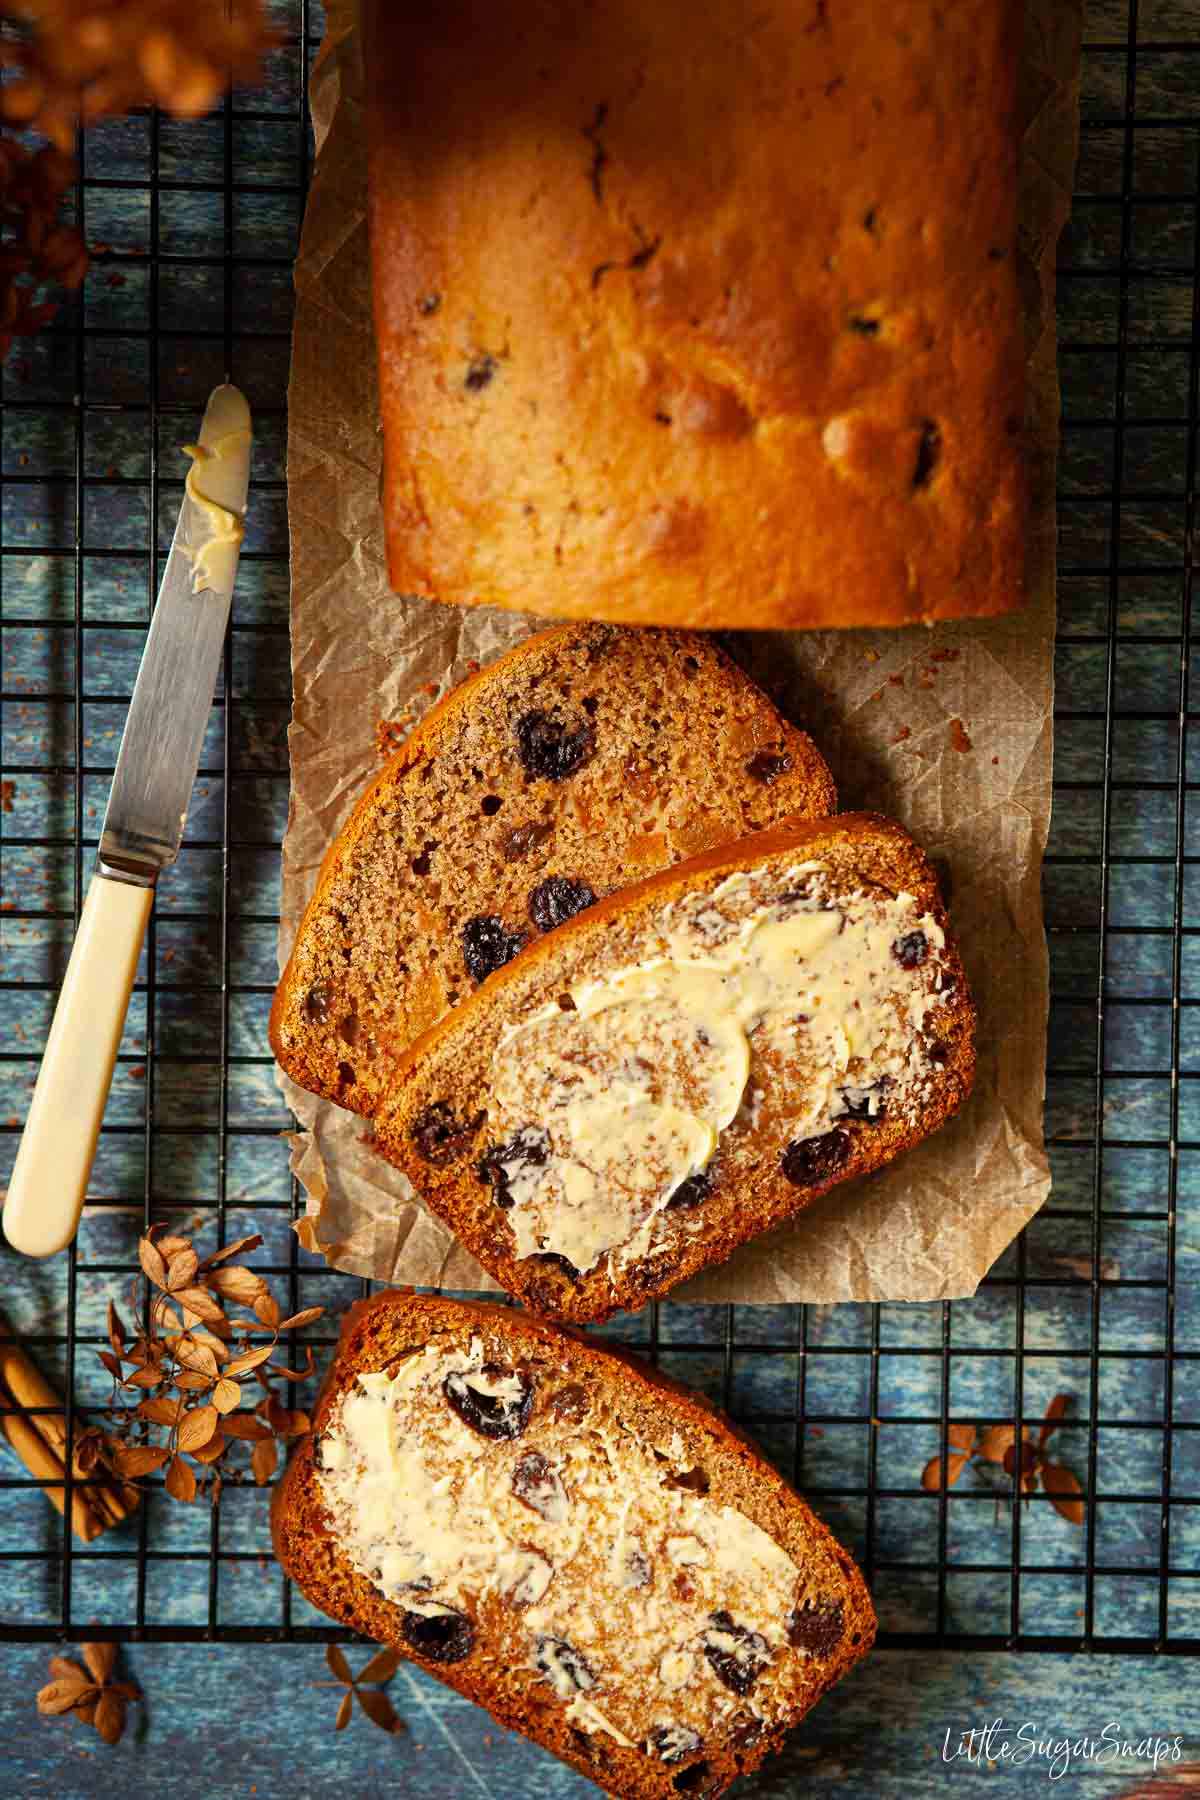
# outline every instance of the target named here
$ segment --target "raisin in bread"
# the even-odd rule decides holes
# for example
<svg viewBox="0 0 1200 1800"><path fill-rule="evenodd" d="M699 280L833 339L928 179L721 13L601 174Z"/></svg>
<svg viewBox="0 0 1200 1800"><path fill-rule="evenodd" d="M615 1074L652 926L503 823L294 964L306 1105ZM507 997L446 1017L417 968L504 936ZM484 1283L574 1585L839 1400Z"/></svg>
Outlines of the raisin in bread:
<svg viewBox="0 0 1200 1800"><path fill-rule="evenodd" d="M809 737L786 722L762 692L711 640L691 633L643 632L584 624L542 633L464 682L431 711L366 791L326 857L272 1007L269 1036L280 1065L298 1084L369 1117L403 1048L526 944L607 892L723 841L794 814L809 818L834 810L833 779Z"/></svg>
<svg viewBox="0 0 1200 1800"><path fill-rule="evenodd" d="M873 814L853 814L776 829L709 852L596 905L526 953L409 1050L374 1120L375 1141L499 1283L537 1310L581 1322L639 1305L793 1215L834 1184L876 1168L939 1127L965 1099L974 1073L974 1010L929 862L898 824Z"/></svg>
<svg viewBox="0 0 1200 1800"><path fill-rule="evenodd" d="M502 32L490 0L452 0L420 9L371 0L366 9L370 232L385 455L383 501L391 582L398 592L549 615L697 627L886 625L1003 612L1022 600L1024 355L1017 246L1018 69L1023 0L768 0L749 11L722 0L669 0L618 9L581 0L528 0Z"/></svg>
<svg viewBox="0 0 1200 1800"><path fill-rule="evenodd" d="M353 1308L313 1421L273 1500L274 1542L281 1563L315 1607L404 1654L619 1797L717 1796L739 1774L756 1767L818 1698L869 1649L876 1625L858 1569L799 1497L712 1408L648 1367L503 1307L391 1292Z"/></svg>

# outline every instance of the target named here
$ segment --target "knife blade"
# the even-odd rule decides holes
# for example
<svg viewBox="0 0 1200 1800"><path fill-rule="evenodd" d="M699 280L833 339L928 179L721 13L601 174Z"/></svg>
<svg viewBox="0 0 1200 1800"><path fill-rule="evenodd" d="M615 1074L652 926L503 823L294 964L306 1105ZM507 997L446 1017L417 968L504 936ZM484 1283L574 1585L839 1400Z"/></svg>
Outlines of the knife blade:
<svg viewBox="0 0 1200 1800"><path fill-rule="evenodd" d="M237 566L236 550L211 569L215 584L194 590L195 557L209 535L210 517L190 494L185 492L125 725L101 835L99 854L101 865L126 872L147 871L150 879L175 859L180 846L219 669ZM247 403L237 388L226 385L213 390L198 439L202 455L194 460L191 479L217 507L241 519L245 510L249 477L250 415Z"/></svg>
<svg viewBox="0 0 1200 1800"><path fill-rule="evenodd" d="M10 1245L28 1255L47 1256L69 1244L78 1226L158 875L178 854L213 697L235 581L249 482L252 420L243 394L227 383L211 394L197 444L188 448L193 461L128 712L100 840L97 867L87 893L3 1208L3 1229Z"/></svg>

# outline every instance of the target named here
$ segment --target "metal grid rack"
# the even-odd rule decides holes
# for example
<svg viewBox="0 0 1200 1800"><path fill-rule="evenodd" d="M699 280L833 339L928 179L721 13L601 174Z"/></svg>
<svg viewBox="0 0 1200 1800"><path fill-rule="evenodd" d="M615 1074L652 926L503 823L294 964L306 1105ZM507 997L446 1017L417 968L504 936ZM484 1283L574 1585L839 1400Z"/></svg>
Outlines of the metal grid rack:
<svg viewBox="0 0 1200 1800"><path fill-rule="evenodd" d="M1060 262L1064 411L1055 822L1045 877L1054 989L1047 1105L1055 1194L971 1302L917 1307L656 1307L609 1330L729 1407L860 1556L874 1587L886 1644L1193 1653L1200 1648L1199 1117L1194 1054L1200 1032L1200 770L1188 745L1197 437L1199 418L1200 19L1186 0L1099 0L1090 10L1079 192ZM278 850L286 809L287 628L283 434L292 257L311 157L303 84L322 22L308 0L280 0L282 38L263 87L196 125L143 116L96 127L84 145L78 215L97 252L84 294L44 336L19 346L3 372L2 694L0 1180L10 1167L91 859L123 716L182 486L178 444L191 433L208 390L228 371L249 393L259 429L250 528L221 681L179 864L161 884L81 1233L69 1255L39 1266L0 1256L8 1316L76 1409L102 1400L103 1305L133 1270L137 1231L153 1217L188 1221L208 1246L251 1228L266 1238L258 1264L299 1306L321 1301L336 1314L361 1288L300 1252L288 1226L300 1207L277 1134L288 1125L263 1051L274 967ZM233 1641L338 1638L270 1565L262 1494L230 1488L217 1515L169 1504L154 1483L133 1522L82 1550L16 1464L0 1454L0 1638L125 1637ZM1055 1442L1090 1496L1082 1530L1057 1518L1042 1495L1019 1507L970 1474L949 1492L925 1494L918 1477L952 1421L1035 1423L1059 1390L1075 1403Z"/></svg>

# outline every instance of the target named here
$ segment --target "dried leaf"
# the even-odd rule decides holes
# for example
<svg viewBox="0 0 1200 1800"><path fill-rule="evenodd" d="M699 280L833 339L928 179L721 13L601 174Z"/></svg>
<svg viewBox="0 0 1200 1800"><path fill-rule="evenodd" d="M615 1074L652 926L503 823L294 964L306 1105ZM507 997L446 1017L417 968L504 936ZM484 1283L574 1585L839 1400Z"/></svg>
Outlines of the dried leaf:
<svg viewBox="0 0 1200 1800"><path fill-rule="evenodd" d="M37 1695L38 1712L49 1715L58 1715L66 1712L96 1693L95 1685L85 1680L81 1682L69 1681L55 1681L41 1688Z"/></svg>
<svg viewBox="0 0 1200 1800"><path fill-rule="evenodd" d="M116 1659L116 1645L111 1642L91 1642L81 1644L80 1649L87 1668L96 1684L103 1686L109 1681L114 1671Z"/></svg>
<svg viewBox="0 0 1200 1800"><path fill-rule="evenodd" d="M265 1290L265 1284L261 1276L240 1264L216 1270L207 1276L208 1285L226 1299L238 1305L251 1307Z"/></svg>
<svg viewBox="0 0 1200 1800"><path fill-rule="evenodd" d="M228 1439L223 1433L218 1431L207 1443L189 1452L194 1460L205 1465L211 1464L218 1460L227 1447Z"/></svg>
<svg viewBox="0 0 1200 1800"><path fill-rule="evenodd" d="M928 1492L940 1492L942 1483L942 1457L936 1456L926 1465L921 1478L921 1486ZM956 1452L950 1452L946 1458L946 1487L953 1486L970 1460L969 1456Z"/></svg>
<svg viewBox="0 0 1200 1800"><path fill-rule="evenodd" d="M342 1698L335 1721L335 1730L340 1731L344 1729L349 1722L353 1707L353 1690L349 1689Z"/></svg>
<svg viewBox="0 0 1200 1800"><path fill-rule="evenodd" d="M130 1377L126 1378L125 1385L141 1388L152 1388L161 1384L165 1378L165 1372L161 1364L153 1363L136 1370Z"/></svg>
<svg viewBox="0 0 1200 1800"><path fill-rule="evenodd" d="M358 1684L386 1683L394 1677L400 1665L400 1659L397 1653L391 1649L386 1648L377 1652L366 1665L357 1678Z"/></svg>
<svg viewBox="0 0 1200 1800"><path fill-rule="evenodd" d="M386 1731L394 1733L402 1728L401 1723L388 1697L379 1689L364 1691L360 1688L356 1688L357 1697L364 1712L377 1726Z"/></svg>
<svg viewBox="0 0 1200 1800"><path fill-rule="evenodd" d="M143 1272L154 1285L160 1288L166 1288L167 1270L163 1256L148 1235L143 1235L139 1241L139 1259Z"/></svg>
<svg viewBox="0 0 1200 1800"><path fill-rule="evenodd" d="M196 1497L197 1487L195 1475L189 1465L178 1455L172 1458L165 1479L166 1490L174 1500L190 1504Z"/></svg>
<svg viewBox="0 0 1200 1800"><path fill-rule="evenodd" d="M218 1505L222 1489L222 1480L219 1473L214 1472L211 1482L209 1493L211 1505L215 1509Z"/></svg>
<svg viewBox="0 0 1200 1800"><path fill-rule="evenodd" d="M1083 1526L1086 1508L1080 1483L1071 1471L1055 1463L1047 1462L1043 1465L1042 1474L1044 1486L1054 1508L1060 1515L1077 1526Z"/></svg>
<svg viewBox="0 0 1200 1800"><path fill-rule="evenodd" d="M268 1346L258 1347L234 1358L227 1364L225 1375L230 1378L244 1374L259 1367L268 1360L274 1351L274 1344Z"/></svg>
<svg viewBox="0 0 1200 1800"><path fill-rule="evenodd" d="M175 1293L192 1285L198 1270L198 1258L190 1243L169 1258L167 1286L170 1292Z"/></svg>
<svg viewBox="0 0 1200 1800"><path fill-rule="evenodd" d="M71 1659L59 1656L54 1656L49 1659L49 1671L56 1681L88 1683L88 1677L84 1669Z"/></svg>
<svg viewBox="0 0 1200 1800"><path fill-rule="evenodd" d="M315 1367L311 1347L307 1347L307 1367L300 1369L292 1369L282 1364L273 1363L269 1365L272 1372L287 1380L296 1382L308 1379L314 1372Z"/></svg>
<svg viewBox="0 0 1200 1800"><path fill-rule="evenodd" d="M219 1373L216 1355L210 1346L194 1335L184 1334L172 1346L176 1359L186 1368L198 1373L206 1374L215 1380Z"/></svg>
<svg viewBox="0 0 1200 1800"><path fill-rule="evenodd" d="M353 1677L344 1653L337 1644L328 1644L326 1651L326 1657L327 1665L336 1680L349 1686L353 1684Z"/></svg>
<svg viewBox="0 0 1200 1800"><path fill-rule="evenodd" d="M292 1438L297 1438L310 1433L312 1428L309 1414L301 1409L292 1412L288 1436Z"/></svg>
<svg viewBox="0 0 1200 1800"><path fill-rule="evenodd" d="M184 1326L180 1313L163 1296L157 1296L151 1301L150 1314L152 1321L156 1326L178 1332L183 1330Z"/></svg>
<svg viewBox="0 0 1200 1800"><path fill-rule="evenodd" d="M261 1322L269 1328L277 1328L279 1320L281 1316L279 1307L273 1296L265 1288L253 1304L252 1310Z"/></svg>
<svg viewBox="0 0 1200 1800"><path fill-rule="evenodd" d="M220 1324L205 1325L194 1328L190 1333L193 1342L203 1345L212 1353L218 1364L229 1359L230 1352L224 1338L230 1336L232 1330L227 1321L223 1320Z"/></svg>
<svg viewBox="0 0 1200 1800"><path fill-rule="evenodd" d="M126 1681L115 1681L108 1684L110 1691L127 1700L136 1701L142 1699L141 1691L134 1683Z"/></svg>
<svg viewBox="0 0 1200 1800"><path fill-rule="evenodd" d="M1054 1396L1047 1407L1039 1436L1039 1446L1043 1448L1054 1429L1062 1420L1068 1411L1071 1403L1071 1397L1063 1392Z"/></svg>
<svg viewBox="0 0 1200 1800"><path fill-rule="evenodd" d="M1013 1449L1016 1439L1015 1427L1011 1424L1004 1424L991 1427L983 1433L978 1445L977 1454L982 1461L998 1466L1004 1466L1006 1454ZM1013 1470L1009 1467L1010 1475Z"/></svg>
<svg viewBox="0 0 1200 1800"><path fill-rule="evenodd" d="M122 1367L116 1356L107 1350L99 1350L97 1353L104 1368L118 1381L122 1380Z"/></svg>
<svg viewBox="0 0 1200 1800"><path fill-rule="evenodd" d="M76 1463L80 1472L86 1475L96 1466L101 1447L101 1435L95 1427L89 1427L76 1439Z"/></svg>
<svg viewBox="0 0 1200 1800"><path fill-rule="evenodd" d="M227 1436L241 1440L252 1441L260 1441L268 1439L271 1435L270 1429L249 1411L240 1411L225 1415L222 1421L222 1429Z"/></svg>
<svg viewBox="0 0 1200 1800"><path fill-rule="evenodd" d="M954 1449L969 1455L975 1443L976 1435L976 1428L969 1424L948 1424L946 1431L947 1443Z"/></svg>
<svg viewBox="0 0 1200 1800"><path fill-rule="evenodd" d="M125 1723L125 1707L123 1701L108 1690L101 1694L97 1704L94 1720L95 1729L103 1740L112 1747L119 1741L124 1731Z"/></svg>
<svg viewBox="0 0 1200 1800"><path fill-rule="evenodd" d="M184 1403L180 1400L164 1395L141 1401L136 1409L137 1416L151 1423L173 1427L178 1423L184 1412Z"/></svg>
<svg viewBox="0 0 1200 1800"><path fill-rule="evenodd" d="M315 1306L304 1309L281 1321L276 1328L279 1333L294 1329L298 1329L321 1318L326 1310L323 1306Z"/></svg>
<svg viewBox="0 0 1200 1800"><path fill-rule="evenodd" d="M265 1485L271 1480L277 1466L278 1456L275 1443L271 1438L256 1443L251 1458L251 1465L256 1484L260 1486Z"/></svg>
<svg viewBox="0 0 1200 1800"><path fill-rule="evenodd" d="M156 1239L156 1245L166 1261L170 1264L179 1252L191 1250L192 1246L191 1239L183 1235L175 1234L161 1237Z"/></svg>
<svg viewBox="0 0 1200 1800"><path fill-rule="evenodd" d="M165 1447L147 1446L122 1446L115 1449L114 1458L118 1474L129 1479L136 1479L159 1469L168 1458L169 1452Z"/></svg>
<svg viewBox="0 0 1200 1800"><path fill-rule="evenodd" d="M185 1416L179 1427L177 1438L177 1447L180 1453L188 1453L209 1441L218 1427L220 1414L214 1405L208 1404L194 1409Z"/></svg>
<svg viewBox="0 0 1200 1800"><path fill-rule="evenodd" d="M125 1339L125 1327L112 1302L107 1303L107 1327L110 1344L115 1355L119 1357L123 1354Z"/></svg>
<svg viewBox="0 0 1200 1800"><path fill-rule="evenodd" d="M237 1382L223 1376L216 1384L211 1395L213 1405L223 1414L231 1412L240 1404L241 1390Z"/></svg>
<svg viewBox="0 0 1200 1800"><path fill-rule="evenodd" d="M1001 1460L1002 1468L1011 1476L1018 1473L1024 1474L1036 1459L1036 1453L1024 1435L1019 1447L1015 1436L1004 1452Z"/></svg>
<svg viewBox="0 0 1200 1800"><path fill-rule="evenodd" d="M202 1271L211 1268L242 1252L255 1249L263 1243L261 1234L254 1234L234 1241L230 1244L225 1246L202 1261L199 1266Z"/></svg>
<svg viewBox="0 0 1200 1800"><path fill-rule="evenodd" d="M189 1371L184 1371L176 1374L173 1385L178 1389L187 1392L205 1392L212 1386L213 1379L211 1376Z"/></svg>
<svg viewBox="0 0 1200 1800"><path fill-rule="evenodd" d="M92 1699L81 1703L72 1709L74 1716L78 1717L82 1723L89 1725L94 1723L97 1707L97 1699Z"/></svg>
<svg viewBox="0 0 1200 1800"><path fill-rule="evenodd" d="M220 1305L204 1287L190 1285L173 1292L173 1297L177 1304L193 1315L196 1319L209 1324L225 1322L225 1315Z"/></svg>

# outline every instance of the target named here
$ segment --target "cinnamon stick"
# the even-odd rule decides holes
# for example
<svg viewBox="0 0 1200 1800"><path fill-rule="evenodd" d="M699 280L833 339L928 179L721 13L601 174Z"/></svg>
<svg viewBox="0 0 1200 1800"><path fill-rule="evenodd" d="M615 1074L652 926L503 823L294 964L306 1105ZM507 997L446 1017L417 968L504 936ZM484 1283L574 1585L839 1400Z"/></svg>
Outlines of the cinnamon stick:
<svg viewBox="0 0 1200 1800"><path fill-rule="evenodd" d="M0 1392L0 1431L31 1475L42 1484L43 1491L57 1511L65 1517L65 1467L32 1424L14 1406L5 1393ZM71 1528L83 1542L91 1542L103 1532L105 1525L92 1509L81 1492L75 1490L72 1495Z"/></svg>
<svg viewBox="0 0 1200 1800"><path fill-rule="evenodd" d="M42 1373L18 1345L4 1316L0 1313L0 1429L31 1474L43 1481L64 1481L67 1450L67 1428L61 1400ZM75 1481L85 1484L73 1493L73 1530L89 1543L99 1532L121 1523L140 1502L137 1488L112 1482L95 1469L90 1474L81 1467L77 1453L72 1461ZM64 1489L47 1486L46 1493L61 1514L64 1507ZM81 1531L82 1517L76 1524L76 1509L80 1503L96 1529ZM53 1473L38 1449L40 1444L58 1472Z"/></svg>

